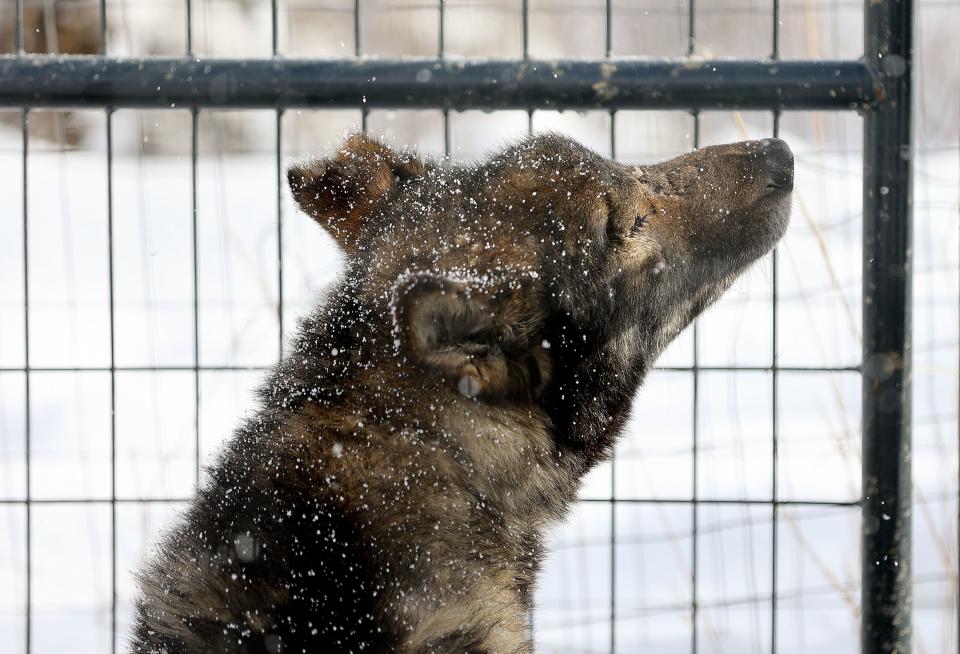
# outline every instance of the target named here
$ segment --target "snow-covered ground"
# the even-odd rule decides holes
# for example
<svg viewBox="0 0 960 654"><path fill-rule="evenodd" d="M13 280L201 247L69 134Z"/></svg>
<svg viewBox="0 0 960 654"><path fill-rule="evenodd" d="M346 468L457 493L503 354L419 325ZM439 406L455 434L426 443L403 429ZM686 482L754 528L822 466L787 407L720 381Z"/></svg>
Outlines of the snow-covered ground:
<svg viewBox="0 0 960 654"><path fill-rule="evenodd" d="M246 410L261 372L228 368L269 366L278 354L277 193L273 139L264 139L261 151L225 152L222 130L232 120L244 120L253 131L271 135L274 113L201 114L198 177L199 360L206 369L199 374L199 417L194 412L190 135L178 113L121 111L114 117L113 250L115 297L115 362L119 368L172 367L169 371L118 371L116 389L117 582L120 620L128 620L132 569L195 482L195 419L203 458L215 449ZM689 331L670 348L636 400L632 422L613 462L592 473L568 522L557 528L537 598L536 633L544 651L607 651L613 617L617 651L687 652L690 642L694 515L690 504L636 500L690 500L693 490L693 372L693 339ZM30 378L31 497L53 502L33 506L31 542L35 651L103 652L109 647L111 534L110 378L103 370L34 372ZM955 639L955 619L957 463L958 150L920 151L916 159L914 426L916 619L924 652L944 652ZM777 360L781 366L844 367L858 364L860 329L860 125L857 117L798 112L784 117L780 131L797 153L796 202L792 225L778 253ZM72 118L90 125L83 147L66 151L32 139L28 161L30 365L35 368L110 367L106 163L102 113L86 112ZM778 650L786 652L855 650L859 593L858 509L784 506L778 513ZM765 651L770 638L773 510L767 505L700 505L697 511L697 633L705 651ZM779 373L777 495L780 499L853 501L859 492L859 374L841 371ZM706 371L699 374L697 497L767 501L773 494L772 374L765 371ZM698 365L768 367L773 363L772 260L751 270L698 324ZM0 209L0 367L24 367L21 160L19 132L0 132ZM331 241L292 205L285 191L282 195L284 331L337 274L342 262ZM16 503L0 505L0 640L18 652L23 638L25 511ZM632 162L663 158L690 147L689 118L681 113L621 113L615 122L619 157ZM24 498L24 373L7 369L0 378L0 498ZM333 146L333 137L359 118L353 113L289 112L282 122L284 160ZM526 116L475 114L452 118L454 156L471 158L526 129ZM609 115L543 112L534 116L534 129L560 129L608 152ZM768 134L769 115L717 113L703 117L704 143ZM400 141L413 141L436 112L374 112L370 126ZM848 140L822 147L793 137L814 121L847 120ZM140 156L135 145L141 121L167 136L166 155ZM441 148L435 131L420 144L427 153ZM333 132L323 141L309 128L320 120Z"/></svg>

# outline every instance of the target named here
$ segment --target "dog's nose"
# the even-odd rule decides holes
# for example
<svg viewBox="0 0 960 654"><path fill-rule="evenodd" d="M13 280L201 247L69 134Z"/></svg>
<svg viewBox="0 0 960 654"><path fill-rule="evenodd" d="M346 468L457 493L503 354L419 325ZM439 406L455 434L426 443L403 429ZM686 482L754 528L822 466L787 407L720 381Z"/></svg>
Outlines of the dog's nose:
<svg viewBox="0 0 960 654"><path fill-rule="evenodd" d="M770 186L787 191L792 190L794 174L794 156L786 142L777 138L768 138L760 141L761 149L761 159L764 170L767 174Z"/></svg>

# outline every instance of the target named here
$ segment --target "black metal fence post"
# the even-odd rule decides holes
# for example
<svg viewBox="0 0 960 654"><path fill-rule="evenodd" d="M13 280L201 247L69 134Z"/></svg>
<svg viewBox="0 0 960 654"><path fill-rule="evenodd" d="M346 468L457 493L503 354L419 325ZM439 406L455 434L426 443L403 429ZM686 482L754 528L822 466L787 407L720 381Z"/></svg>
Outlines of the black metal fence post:
<svg viewBox="0 0 960 654"><path fill-rule="evenodd" d="M863 312L863 397L862 612L861 635L863 653L908 654L911 650L911 414L910 289L911 279L911 120L912 0L865 1L865 62L876 71L880 102L865 117L864 131Z"/></svg>

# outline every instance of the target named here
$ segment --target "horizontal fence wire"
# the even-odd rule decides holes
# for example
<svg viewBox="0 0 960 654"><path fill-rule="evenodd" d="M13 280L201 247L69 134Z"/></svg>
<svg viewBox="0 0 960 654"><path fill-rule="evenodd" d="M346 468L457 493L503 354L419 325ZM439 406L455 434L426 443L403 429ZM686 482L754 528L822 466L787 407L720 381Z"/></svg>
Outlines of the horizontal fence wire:
<svg viewBox="0 0 960 654"><path fill-rule="evenodd" d="M113 371L130 372L185 371L197 370L202 371L269 371L272 366L242 365L169 365L131 366L117 365L115 366L92 366L56 367L52 366L32 367L0 367L0 372L42 373L47 372L109 372ZM774 370L799 373L808 372L814 373L823 372L861 372L861 366L830 366L812 367L781 365L775 366L729 365L693 365L689 366L653 366L652 370L675 372L698 372L702 371L725 372L773 372Z"/></svg>
<svg viewBox="0 0 960 654"><path fill-rule="evenodd" d="M616 503L639 504L693 504L738 505L850 507L862 505L859 500L844 501L826 500L779 500L740 498L733 499L699 498L694 501L692 498L644 498L613 497L609 498L579 498L577 502L603 504ZM45 504L125 503L176 502L187 502L191 499L188 495L181 497L143 497L129 498L125 497L93 498L58 498L0 499L0 505Z"/></svg>

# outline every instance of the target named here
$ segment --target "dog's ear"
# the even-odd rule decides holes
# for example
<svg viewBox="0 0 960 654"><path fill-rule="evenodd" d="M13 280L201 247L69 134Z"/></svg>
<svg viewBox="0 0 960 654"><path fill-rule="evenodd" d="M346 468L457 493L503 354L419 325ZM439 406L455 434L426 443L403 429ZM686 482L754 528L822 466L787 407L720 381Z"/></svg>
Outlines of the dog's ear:
<svg viewBox="0 0 960 654"><path fill-rule="evenodd" d="M312 217L326 229L346 252L355 253L359 235L368 218L380 208L400 181L424 174L425 164L412 155L395 151L378 141L363 134L351 135L332 157L294 165L288 169L287 180L293 196L303 211Z"/></svg>
<svg viewBox="0 0 960 654"><path fill-rule="evenodd" d="M395 286L392 304L395 344L400 353L409 357L424 368L443 377L463 395L486 400L531 398L539 396L550 379L551 359L541 331L543 319L531 297L531 284L526 280L505 282L421 273L402 275Z"/></svg>

